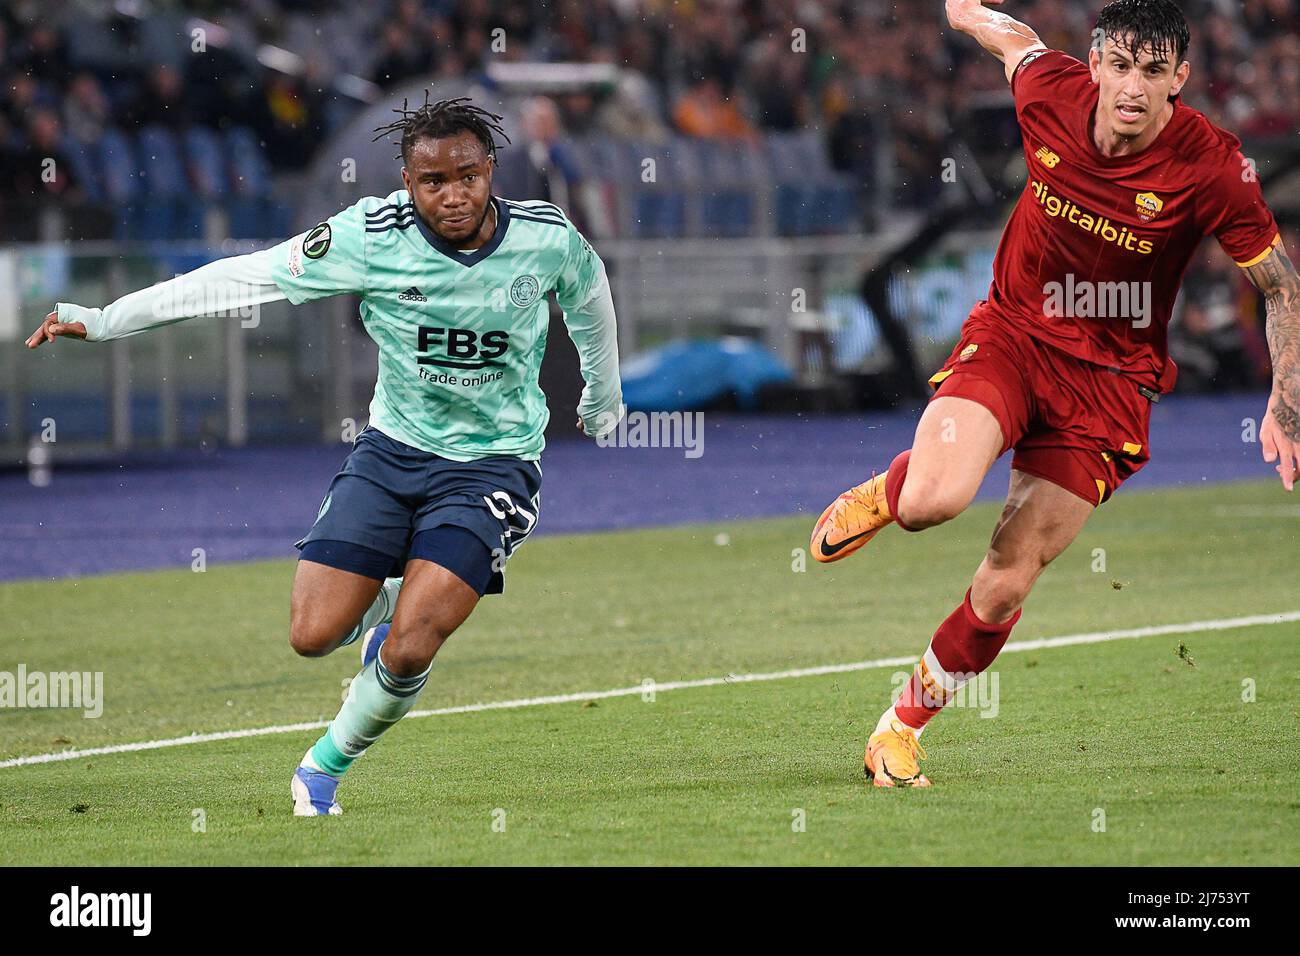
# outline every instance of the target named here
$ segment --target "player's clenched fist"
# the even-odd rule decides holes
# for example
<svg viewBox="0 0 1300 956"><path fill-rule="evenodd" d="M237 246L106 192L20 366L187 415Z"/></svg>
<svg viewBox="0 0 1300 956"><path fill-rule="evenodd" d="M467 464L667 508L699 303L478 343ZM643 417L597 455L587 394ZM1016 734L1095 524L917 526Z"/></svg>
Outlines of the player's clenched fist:
<svg viewBox="0 0 1300 956"><path fill-rule="evenodd" d="M34 349L47 341L52 341L58 336L65 335L84 340L87 334L86 326L80 322L59 322L57 310L49 313L38 328L26 341L26 346L30 349Z"/></svg>

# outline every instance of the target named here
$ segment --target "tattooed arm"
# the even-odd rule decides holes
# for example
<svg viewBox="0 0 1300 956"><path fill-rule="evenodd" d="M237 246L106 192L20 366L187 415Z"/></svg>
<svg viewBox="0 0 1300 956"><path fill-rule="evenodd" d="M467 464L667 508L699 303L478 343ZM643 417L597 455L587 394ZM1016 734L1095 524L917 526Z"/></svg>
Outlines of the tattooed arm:
<svg viewBox="0 0 1300 956"><path fill-rule="evenodd" d="M984 4L1001 4L1001 0L946 0L946 12L950 26L971 36L1004 64L1005 73L1009 83L1023 58L1032 52L1048 49L1031 28L1007 15L987 8Z"/></svg>
<svg viewBox="0 0 1300 956"><path fill-rule="evenodd" d="M1285 489L1292 491L1300 473L1296 464L1300 457L1300 277L1280 242L1266 258L1244 270L1251 281L1266 298L1266 333L1273 366L1272 390L1260 432L1263 456L1266 462L1278 461L1277 468Z"/></svg>

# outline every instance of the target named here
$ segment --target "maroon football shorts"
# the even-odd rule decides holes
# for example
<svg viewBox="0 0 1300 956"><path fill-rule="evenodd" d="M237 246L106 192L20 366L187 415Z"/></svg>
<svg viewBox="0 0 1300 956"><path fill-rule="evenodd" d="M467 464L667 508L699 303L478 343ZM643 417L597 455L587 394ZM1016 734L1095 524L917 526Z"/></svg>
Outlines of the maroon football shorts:
<svg viewBox="0 0 1300 956"><path fill-rule="evenodd" d="M1149 460L1148 433L1151 403L1133 378L1071 356L988 314L971 316L963 326L961 338L941 370L928 380L935 389L932 399L947 395L975 401L994 413L1005 437L1002 452L1014 448L1012 468L1051 481L1095 506L1101 503Z"/></svg>

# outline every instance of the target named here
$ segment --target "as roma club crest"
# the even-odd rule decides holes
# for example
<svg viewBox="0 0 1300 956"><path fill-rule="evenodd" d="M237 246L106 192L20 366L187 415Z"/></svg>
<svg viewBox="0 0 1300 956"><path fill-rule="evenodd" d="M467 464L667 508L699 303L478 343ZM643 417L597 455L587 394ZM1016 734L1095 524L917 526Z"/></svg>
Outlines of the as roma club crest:
<svg viewBox="0 0 1300 956"><path fill-rule="evenodd" d="M1136 195L1135 199L1137 215L1144 222L1148 222L1158 216L1163 209L1164 203L1157 195L1151 192L1143 192Z"/></svg>

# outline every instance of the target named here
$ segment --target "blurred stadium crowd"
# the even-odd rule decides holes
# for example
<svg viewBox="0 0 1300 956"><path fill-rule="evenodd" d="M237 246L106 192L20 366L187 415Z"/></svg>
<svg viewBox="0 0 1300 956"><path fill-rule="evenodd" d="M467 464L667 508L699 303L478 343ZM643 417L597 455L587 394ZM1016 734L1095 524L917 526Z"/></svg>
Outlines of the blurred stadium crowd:
<svg viewBox="0 0 1300 956"><path fill-rule="evenodd" d="M757 175L790 180L774 207L777 235L860 231L896 214L935 207L941 198L935 157L951 154L953 135L966 136L985 166L1015 162L1014 118L999 67L973 43L947 29L940 0L668 0L183 0L10 0L0 11L0 241L69 238L213 238L212 212L220 212L216 236L272 238L289 230L293 175L308 165L333 132L386 89L421 78L480 79L488 62L573 62L615 64L623 77L608 90L559 93L521 131L517 146L537 139L549 151L550 195L573 193L583 178L623 159L616 144L676 144L704 179L713 168L733 173L752 161ZM1248 140L1293 140L1300 121L1300 0L1188 0L1194 72L1184 98ZM654 201L637 208L638 233L611 226L606 235L755 235L761 214L736 202L719 204L710 229L690 231L682 208ZM1037 28L1048 45L1083 55L1097 4L1063 0L1023 0L1011 12ZM815 192L799 191L810 168L818 178ZM202 25L202 56L195 48L194 25Z"/></svg>

